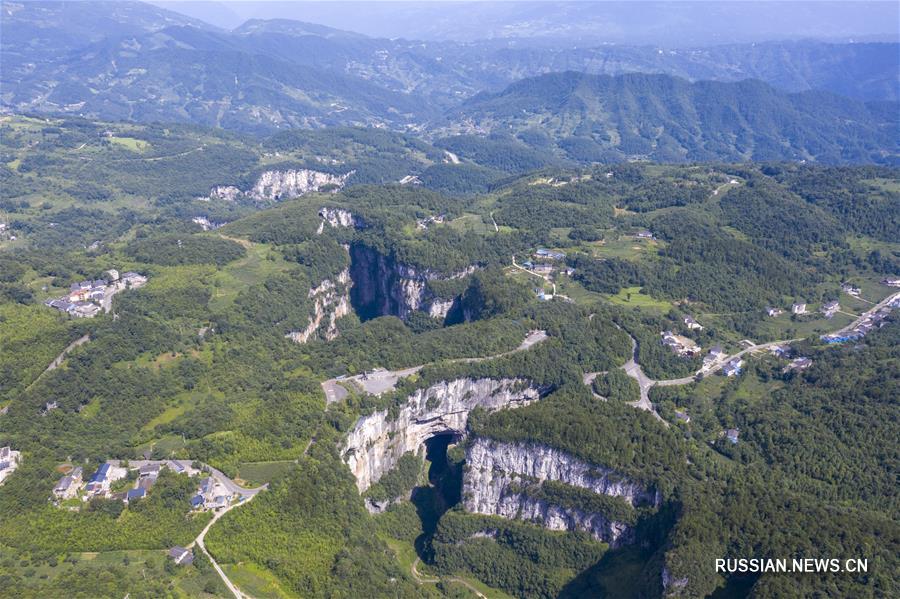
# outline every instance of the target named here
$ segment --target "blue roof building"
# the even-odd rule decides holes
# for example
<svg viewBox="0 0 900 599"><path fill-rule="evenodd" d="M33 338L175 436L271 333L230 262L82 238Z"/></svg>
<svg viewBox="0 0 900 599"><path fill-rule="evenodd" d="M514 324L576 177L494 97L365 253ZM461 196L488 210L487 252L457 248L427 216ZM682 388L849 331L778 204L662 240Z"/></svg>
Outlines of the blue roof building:
<svg viewBox="0 0 900 599"><path fill-rule="evenodd" d="M142 488L134 488L136 489L131 489L127 492L126 496L126 500L130 502L131 501L142 498L146 496L146 490Z"/></svg>
<svg viewBox="0 0 900 599"><path fill-rule="evenodd" d="M103 482L108 477L110 466L108 463L103 463L94 473L89 480L89 482Z"/></svg>
<svg viewBox="0 0 900 599"><path fill-rule="evenodd" d="M200 495L196 495L191 498L190 502L192 508L197 508L203 505L204 501L203 497Z"/></svg>

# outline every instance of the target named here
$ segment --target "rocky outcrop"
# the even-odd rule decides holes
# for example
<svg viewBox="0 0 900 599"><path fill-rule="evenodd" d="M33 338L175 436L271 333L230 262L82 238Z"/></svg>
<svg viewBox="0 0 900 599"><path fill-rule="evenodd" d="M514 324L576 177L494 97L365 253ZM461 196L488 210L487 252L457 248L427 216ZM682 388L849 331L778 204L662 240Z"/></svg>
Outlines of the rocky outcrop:
<svg viewBox="0 0 900 599"><path fill-rule="evenodd" d="M349 292L351 284L349 269L344 269L334 280L326 279L316 287L310 289L308 297L314 302L313 312L306 327L302 330L290 332L285 336L298 343L306 343L310 338L317 337L330 341L338 336L337 320L350 313L350 299Z"/></svg>
<svg viewBox="0 0 900 599"><path fill-rule="evenodd" d="M450 381L443 381L411 394L394 417L386 409L361 418L348 436L342 455L356 478L358 490L364 491L384 474L395 467L401 456L410 451L415 452L427 439L439 435L464 435L470 411L478 406L489 411L524 406L540 398L544 391L522 379L477 379L463 378Z"/></svg>
<svg viewBox="0 0 900 599"><path fill-rule="evenodd" d="M200 226L203 231L208 231L217 229L223 226L228 223L221 223L210 221L207 217L201 216L193 217L191 222Z"/></svg>
<svg viewBox="0 0 900 599"><path fill-rule="evenodd" d="M689 582L688 577L683 577L679 578L672 575L668 568L664 566L662 570L661 579L665 597L666 596L677 596L686 587Z"/></svg>
<svg viewBox="0 0 900 599"><path fill-rule="evenodd" d="M463 501L465 509L470 512L535 521L552 530L582 530L603 541L616 545L629 542L632 531L627 524L615 521L601 513L586 511L570 506L554 505L541 498L535 498L523 490L526 485L554 481L603 495L620 498L634 507L659 505L657 493L623 477L610 469L590 464L567 453L541 444L517 442L504 442L483 438L476 438L468 446L463 486Z"/></svg>
<svg viewBox="0 0 900 599"><path fill-rule="evenodd" d="M351 261L351 275L354 282L352 297L354 307L362 319L391 315L406 319L413 311L421 311L437 318L444 318L453 306L455 298L441 298L434 295L429 288L428 281L459 279L472 274L477 268L474 264L458 272L446 274L427 269L422 269L396 261L392 256L387 256L363 244L355 244L350 247Z"/></svg>
<svg viewBox="0 0 900 599"><path fill-rule="evenodd" d="M215 186L210 190L209 199L216 200L230 201L232 202L241 198L243 194L242 194L241 190L234 186Z"/></svg>
<svg viewBox="0 0 900 599"><path fill-rule="evenodd" d="M308 169L297 169L299 170L271 171L266 171L262 173L248 194L252 198L257 201L277 201L319 191L326 187L330 187L334 191L341 189L354 171L341 175L336 175Z"/></svg>
<svg viewBox="0 0 900 599"><path fill-rule="evenodd" d="M333 228L364 228L364 222L348 210L340 208L322 207L319 211L319 215L322 220L316 234L321 234L324 230L326 224Z"/></svg>
<svg viewBox="0 0 900 599"><path fill-rule="evenodd" d="M264 171L249 190L243 191L237 187L230 185L220 185L212 187L208 196L208 200L233 201L249 198L257 202L270 201L278 201L328 189L333 192L339 191L356 171L351 171L342 175L338 175L307 169L298 169L294 170L276 170Z"/></svg>

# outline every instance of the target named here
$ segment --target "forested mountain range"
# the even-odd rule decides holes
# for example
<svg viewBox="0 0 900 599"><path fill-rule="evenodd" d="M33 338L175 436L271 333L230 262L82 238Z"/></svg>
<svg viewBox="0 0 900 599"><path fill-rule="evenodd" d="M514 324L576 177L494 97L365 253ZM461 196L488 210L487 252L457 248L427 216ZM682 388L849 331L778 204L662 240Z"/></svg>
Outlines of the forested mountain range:
<svg viewBox="0 0 900 599"><path fill-rule="evenodd" d="M900 179L896 168L761 164L546 166L532 172L500 171L463 158L449 162L441 148L404 135L357 129L282 132L262 140L204 128L4 117L0 268L0 440L22 451L25 459L0 488L0 572L15 596L228 595L217 573L199 556L193 566L165 566L163 550L192 542L209 516L189 507L198 480L166 471L145 499L125 505L115 498L48 502L64 470L77 463L89 471L105 459L173 458L201 461L248 486L271 485L218 520L205 539L210 553L242 591L257 596L334 596L469 597L471 587L516 597L653 597L747 592L790 597L827 592L874 598L896 594L897 506L889 464L896 448L897 316L852 344L828 344L819 336L844 326L895 291L881 282L900 273ZM615 520L627 533L615 540L581 530L551 531L542 519L488 514L462 492L467 477L502 472L464 465L486 446L500 455L551 450L556 460L580 460L655 499L630 502L560 481L520 477L506 487L525 506L535 502ZM435 438L453 441L449 450L425 438L361 494L346 445L367 417L388 427L412 405L443 414L442 398L490 400L536 388L530 405L470 413L468 423ZM782 555L868 557L868 575L724 576L707 566L718 557ZM149 282L115 297L110 314L70 319L44 302L112 268L140 272ZM678 356L659 340L666 329L733 354L748 338L760 343L794 338L791 359L762 350L744 354L742 374L693 376L703 358ZM315 166L328 175L358 168L359 180L292 198L208 194L210 186L250 189L261 174ZM422 366L387 393L375 396L335 377ZM681 383L650 388L646 411L631 403L641 392L620 367L635 356L647 376ZM461 185L479 168L500 176L477 189L435 185L430 168ZM380 181L380 173L418 173L423 185ZM808 302L808 314L769 316L766 309ZM326 402L323 381L348 384L344 399ZM548 338L517 352L524 336L537 328ZM66 347L84 336L53 371L43 371ZM793 355L812 360L806 371L789 369ZM842 310L828 319L819 308L835 299ZM484 381L519 381L495 393ZM291 335L319 322L302 344ZM550 266L545 278L531 261ZM363 446L381 452L380 439ZM688 315L704 329L688 328Z"/></svg>
<svg viewBox="0 0 900 599"><path fill-rule="evenodd" d="M817 160L823 162L891 162L897 159L897 132L900 121L894 108L854 101L823 92L782 93L759 81L725 83L704 81L694 83L664 75L631 74L612 77L570 72L546 75L517 82L498 94L479 94L448 115L446 130L467 133L517 135L529 145L551 147L573 160L605 162L637 158L665 161Z"/></svg>
<svg viewBox="0 0 900 599"><path fill-rule="evenodd" d="M837 44L809 41L678 49L618 46L576 48L533 45L515 39L463 43L378 39L317 25L282 20L250 21L232 31L225 31L153 6L140 3L79 2L76 17L66 2L8 2L3 10L2 103L7 110L73 114L95 118L190 122L253 131L300 126L375 125L422 130L447 111L458 115L460 102L481 92L497 92L516 80L557 70L616 75L628 72L664 73L694 80L736 81L756 77L786 91L825 90L864 100L897 101L898 45L887 43Z"/></svg>
<svg viewBox="0 0 900 599"><path fill-rule="evenodd" d="M2 2L0 83L0 595L13 597L334 599L363 597L405 599L900 597L900 498L896 492L900 382L900 169L897 44L790 41L681 48L561 43L560 32L602 32L602 2L575 23L579 3L530 3L510 27L499 26L514 3L475 7L439 42L440 23L422 25L430 40L386 39L290 19L252 19L229 31L143 2ZM865 560L865 570L809 573L722 572L717 559ZM464 41L480 15L493 15L494 39ZM723 25L710 39L747 28L722 18L735 6L712 15ZM646 34L671 14L660 12L634 28ZM397 14L437 14L406 4Z"/></svg>

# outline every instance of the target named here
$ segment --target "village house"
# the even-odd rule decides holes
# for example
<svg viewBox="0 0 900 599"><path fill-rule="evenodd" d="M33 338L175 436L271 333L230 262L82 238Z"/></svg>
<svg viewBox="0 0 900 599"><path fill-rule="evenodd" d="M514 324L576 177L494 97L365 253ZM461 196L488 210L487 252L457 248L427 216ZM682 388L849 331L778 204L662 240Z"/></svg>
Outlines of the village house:
<svg viewBox="0 0 900 599"><path fill-rule="evenodd" d="M13 450L8 446L0 448L0 484L13 473L17 468L20 462L21 454L19 451Z"/></svg>
<svg viewBox="0 0 900 599"><path fill-rule="evenodd" d="M838 300L835 300L824 303L821 309L825 316L829 318L833 317L836 312L839 311L840 307Z"/></svg>
<svg viewBox="0 0 900 599"><path fill-rule="evenodd" d="M712 347L709 352L704 358L703 363L704 363L704 367L708 367L718 361L727 354L725 352L722 347L723 346L717 344Z"/></svg>
<svg viewBox="0 0 900 599"><path fill-rule="evenodd" d="M891 287L900 287L900 278L892 277L888 277L881 280L881 284Z"/></svg>
<svg viewBox="0 0 900 599"><path fill-rule="evenodd" d="M685 316L683 320L684 324L686 325L688 329L693 330L703 330L704 327L697 322L692 316Z"/></svg>
<svg viewBox="0 0 900 599"><path fill-rule="evenodd" d="M142 488L135 488L127 491L125 495L124 502L129 503L144 498L146 495L146 490Z"/></svg>
<svg viewBox="0 0 900 599"><path fill-rule="evenodd" d="M80 467L76 467L67 475L62 478L53 489L53 495L59 500L63 500L70 499L76 496L78 490L82 482L83 469Z"/></svg>
<svg viewBox="0 0 900 599"><path fill-rule="evenodd" d="M796 371L800 371L804 370L808 368L812 365L812 360L807 357L798 357L790 362L788 366L784 368L784 373L792 370Z"/></svg>
<svg viewBox="0 0 900 599"><path fill-rule="evenodd" d="M782 358L786 357L790 354L792 350L790 346L786 344L782 344L780 345L775 345L770 347L770 352L777 357Z"/></svg>
<svg viewBox="0 0 900 599"><path fill-rule="evenodd" d="M858 297L861 293L861 289L849 283L845 282L841 284L842 291L854 297Z"/></svg>
<svg viewBox="0 0 900 599"><path fill-rule="evenodd" d="M147 277L134 272L129 271L121 275L121 281L124 283L126 287L133 288L138 288L144 285L147 281Z"/></svg>
<svg viewBox="0 0 900 599"><path fill-rule="evenodd" d="M693 357L699 354L701 348L692 340L683 336L674 334L672 331L665 331L661 333L662 337L662 343L678 355L684 357Z"/></svg>
<svg viewBox="0 0 900 599"><path fill-rule="evenodd" d="M543 258L551 260L562 260L566 258L566 254L561 252L553 251L543 248L539 248L534 253L535 257L539 258Z"/></svg>
<svg viewBox="0 0 900 599"><path fill-rule="evenodd" d="M169 558L173 560L176 565L190 565L193 561L193 552L181 546L174 546L167 554Z"/></svg>
<svg viewBox="0 0 900 599"><path fill-rule="evenodd" d="M724 434L725 438L732 444L737 444L739 440L739 429L731 428L726 430Z"/></svg>
<svg viewBox="0 0 900 599"><path fill-rule="evenodd" d="M806 303L794 303L791 308L791 313L797 315L806 313L807 306Z"/></svg>
<svg viewBox="0 0 900 599"><path fill-rule="evenodd" d="M108 496L110 487L112 483L123 478L127 475L127 469L114 466L108 462L103 462L91 476L85 488L85 500L95 496Z"/></svg>
<svg viewBox="0 0 900 599"><path fill-rule="evenodd" d="M774 307L767 307L766 312L769 317L777 317L784 313L782 309Z"/></svg>
<svg viewBox="0 0 900 599"><path fill-rule="evenodd" d="M654 237L653 233L648 230L643 230L636 233L635 237L639 239L647 239L651 240L655 238Z"/></svg>
<svg viewBox="0 0 900 599"><path fill-rule="evenodd" d="M545 275L551 274L554 270L554 266L550 264L542 263L537 263L539 264L534 264L532 269L535 273Z"/></svg>
<svg viewBox="0 0 900 599"><path fill-rule="evenodd" d="M741 374L743 364L743 360L739 358L733 358L724 365L722 369L723 374L727 377L737 376Z"/></svg>
<svg viewBox="0 0 900 599"><path fill-rule="evenodd" d="M676 418L680 421L681 421L685 423L690 423L691 419L689 415L685 412L676 410L675 413Z"/></svg>

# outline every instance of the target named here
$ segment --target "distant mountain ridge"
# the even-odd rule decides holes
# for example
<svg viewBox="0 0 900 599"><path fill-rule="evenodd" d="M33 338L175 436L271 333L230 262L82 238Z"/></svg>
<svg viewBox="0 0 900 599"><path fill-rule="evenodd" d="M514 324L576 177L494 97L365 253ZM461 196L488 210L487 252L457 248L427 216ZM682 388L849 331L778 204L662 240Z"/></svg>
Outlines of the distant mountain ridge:
<svg viewBox="0 0 900 599"><path fill-rule="evenodd" d="M777 42L673 50L650 47L607 46L593 47L555 47L514 39L485 40L469 43L379 39L316 24L282 19L248 21L231 32L141 2L45 2L3 3L0 72L0 110L5 112L67 114L107 120L188 122L254 132L342 125L383 127L421 133L442 114L459 109L462 102L482 92L500 92L517 80L565 70L612 75L634 72L668 74L691 80L737 81L753 77L790 92L823 89L864 100L900 100L900 44L829 44L821 42Z"/></svg>
<svg viewBox="0 0 900 599"><path fill-rule="evenodd" d="M898 157L898 106L872 105L823 92L783 93L762 82L749 80L734 83L706 81L694 82L665 75L628 74L614 77L567 72L529 78L513 84L500 93L477 95L446 116L444 132L497 136L510 135L527 142L538 136L565 157L582 162L646 159L669 162L676 161L809 160L829 163L848 162L896 162Z"/></svg>

